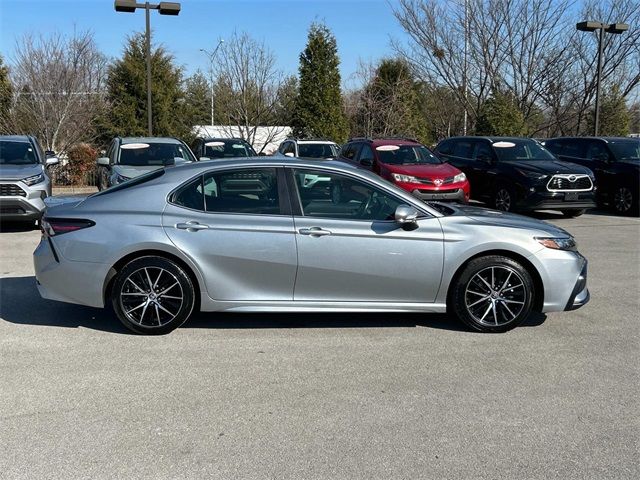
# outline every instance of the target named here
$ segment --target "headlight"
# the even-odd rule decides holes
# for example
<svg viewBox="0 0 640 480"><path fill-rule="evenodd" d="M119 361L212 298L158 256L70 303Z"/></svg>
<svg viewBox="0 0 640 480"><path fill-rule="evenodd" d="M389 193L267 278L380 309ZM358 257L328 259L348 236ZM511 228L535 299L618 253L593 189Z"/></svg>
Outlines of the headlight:
<svg viewBox="0 0 640 480"><path fill-rule="evenodd" d="M467 178L465 174L466 173L461 173L454 176L453 183L456 183L465 181Z"/></svg>
<svg viewBox="0 0 640 480"><path fill-rule="evenodd" d="M130 178L119 174L116 174L115 182L118 184L122 183L126 181L130 180Z"/></svg>
<svg viewBox="0 0 640 480"><path fill-rule="evenodd" d="M535 237L535 240L542 245L548 248L560 250L577 251L577 243L573 237Z"/></svg>
<svg viewBox="0 0 640 480"><path fill-rule="evenodd" d="M517 172L526 177L531 179L538 180L543 180L548 177L547 176L546 174L541 174L537 172L529 171L528 170L516 169Z"/></svg>
<svg viewBox="0 0 640 480"><path fill-rule="evenodd" d="M41 172L40 174L29 177L22 179L22 182L29 186L39 183L43 181L44 181L44 176Z"/></svg>
<svg viewBox="0 0 640 480"><path fill-rule="evenodd" d="M413 183L419 183L416 177L412 176L394 173L392 173L392 176L394 180L398 182Z"/></svg>

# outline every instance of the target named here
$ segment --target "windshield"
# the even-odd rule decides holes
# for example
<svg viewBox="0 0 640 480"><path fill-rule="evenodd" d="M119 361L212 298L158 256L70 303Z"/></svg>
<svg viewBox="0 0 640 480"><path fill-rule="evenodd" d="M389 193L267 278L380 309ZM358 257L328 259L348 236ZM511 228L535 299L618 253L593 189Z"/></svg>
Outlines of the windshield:
<svg viewBox="0 0 640 480"><path fill-rule="evenodd" d="M338 154L338 150L337 145L325 143L298 143L299 158L310 158L323 159L336 158Z"/></svg>
<svg viewBox="0 0 640 480"><path fill-rule="evenodd" d="M640 162L640 140L624 140L622 141L609 142L609 146L614 154L616 160L621 161L629 161Z"/></svg>
<svg viewBox="0 0 640 480"><path fill-rule="evenodd" d="M441 160L434 155L424 146L400 145L383 145L375 148L378 154L379 161L386 164L397 165L432 164L442 164Z"/></svg>
<svg viewBox="0 0 640 480"><path fill-rule="evenodd" d="M210 140L205 142L204 157L215 159L241 157L246 157L257 156L255 150L246 142L242 140L220 139Z"/></svg>
<svg viewBox="0 0 640 480"><path fill-rule="evenodd" d="M27 142L4 141L0 141L0 164L20 165L37 164L38 162L35 152L31 144Z"/></svg>
<svg viewBox="0 0 640 480"><path fill-rule="evenodd" d="M144 143L132 143L120 145L120 153L119 164L131 166L158 166L169 165L180 160L190 162L196 160L184 145L179 144L169 143L156 143L146 142Z"/></svg>
<svg viewBox="0 0 640 480"><path fill-rule="evenodd" d="M501 140L495 141L492 145L499 161L551 161L556 159L549 151L536 141L531 139L511 139L507 140Z"/></svg>

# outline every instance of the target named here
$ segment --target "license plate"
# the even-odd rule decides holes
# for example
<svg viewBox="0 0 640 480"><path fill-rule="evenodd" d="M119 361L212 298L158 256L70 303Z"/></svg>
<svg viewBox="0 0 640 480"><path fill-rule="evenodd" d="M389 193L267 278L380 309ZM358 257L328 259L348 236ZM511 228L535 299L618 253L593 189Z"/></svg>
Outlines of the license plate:
<svg viewBox="0 0 640 480"><path fill-rule="evenodd" d="M579 197L577 192L568 192L566 193L565 194L565 201L574 201L578 200Z"/></svg>

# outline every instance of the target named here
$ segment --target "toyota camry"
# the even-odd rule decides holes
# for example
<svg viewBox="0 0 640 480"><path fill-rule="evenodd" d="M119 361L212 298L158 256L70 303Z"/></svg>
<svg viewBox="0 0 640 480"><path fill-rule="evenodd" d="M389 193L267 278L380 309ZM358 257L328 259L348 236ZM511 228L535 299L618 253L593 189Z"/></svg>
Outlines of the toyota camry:
<svg viewBox="0 0 640 480"><path fill-rule="evenodd" d="M43 298L101 308L110 306L126 327L140 334L164 334L183 324L196 310L207 312L222 311L359 311L448 312L472 329L485 332L504 332L522 323L533 311L548 312L576 309L588 302L587 261L579 252L571 235L556 226L518 215L475 207L423 202L373 173L341 163L258 158L196 163L153 171L83 199L77 199L48 208L42 223L42 240L33 254L38 288Z"/></svg>

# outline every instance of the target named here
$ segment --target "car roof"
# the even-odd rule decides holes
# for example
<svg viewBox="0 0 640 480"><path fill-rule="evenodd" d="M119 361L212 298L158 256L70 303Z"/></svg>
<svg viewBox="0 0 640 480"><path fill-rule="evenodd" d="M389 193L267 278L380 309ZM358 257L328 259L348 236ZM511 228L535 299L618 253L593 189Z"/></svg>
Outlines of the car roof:
<svg viewBox="0 0 640 480"><path fill-rule="evenodd" d="M30 136L24 135L0 135L0 140L6 141L19 142L31 142L31 140Z"/></svg>
<svg viewBox="0 0 640 480"><path fill-rule="evenodd" d="M455 137L451 137L443 140L443 141L448 140L477 140L479 139L488 140L493 143L500 141L520 141L524 140L539 141L535 139L530 137L505 136L459 136Z"/></svg>
<svg viewBox="0 0 640 480"><path fill-rule="evenodd" d="M395 145L399 146L406 145L419 146L421 144L415 140L410 139L398 138L380 138L378 139L372 139L370 143L374 147L385 145Z"/></svg>
<svg viewBox="0 0 640 480"><path fill-rule="evenodd" d="M306 139L302 140L293 140L295 141L299 144L327 144L336 145L336 143L332 141L328 140L321 140Z"/></svg>
<svg viewBox="0 0 640 480"><path fill-rule="evenodd" d="M200 137L202 140L207 141L239 141L248 143L245 139L238 137Z"/></svg>
<svg viewBox="0 0 640 480"><path fill-rule="evenodd" d="M613 143L622 141L626 142L627 141L640 141L640 139L631 137L621 137L599 136L566 136L562 137L556 137L548 140L575 140L579 139L594 140L600 140L604 141L608 143Z"/></svg>
<svg viewBox="0 0 640 480"><path fill-rule="evenodd" d="M178 144L183 144L180 140L170 137L121 137L121 144L140 143L155 143Z"/></svg>

